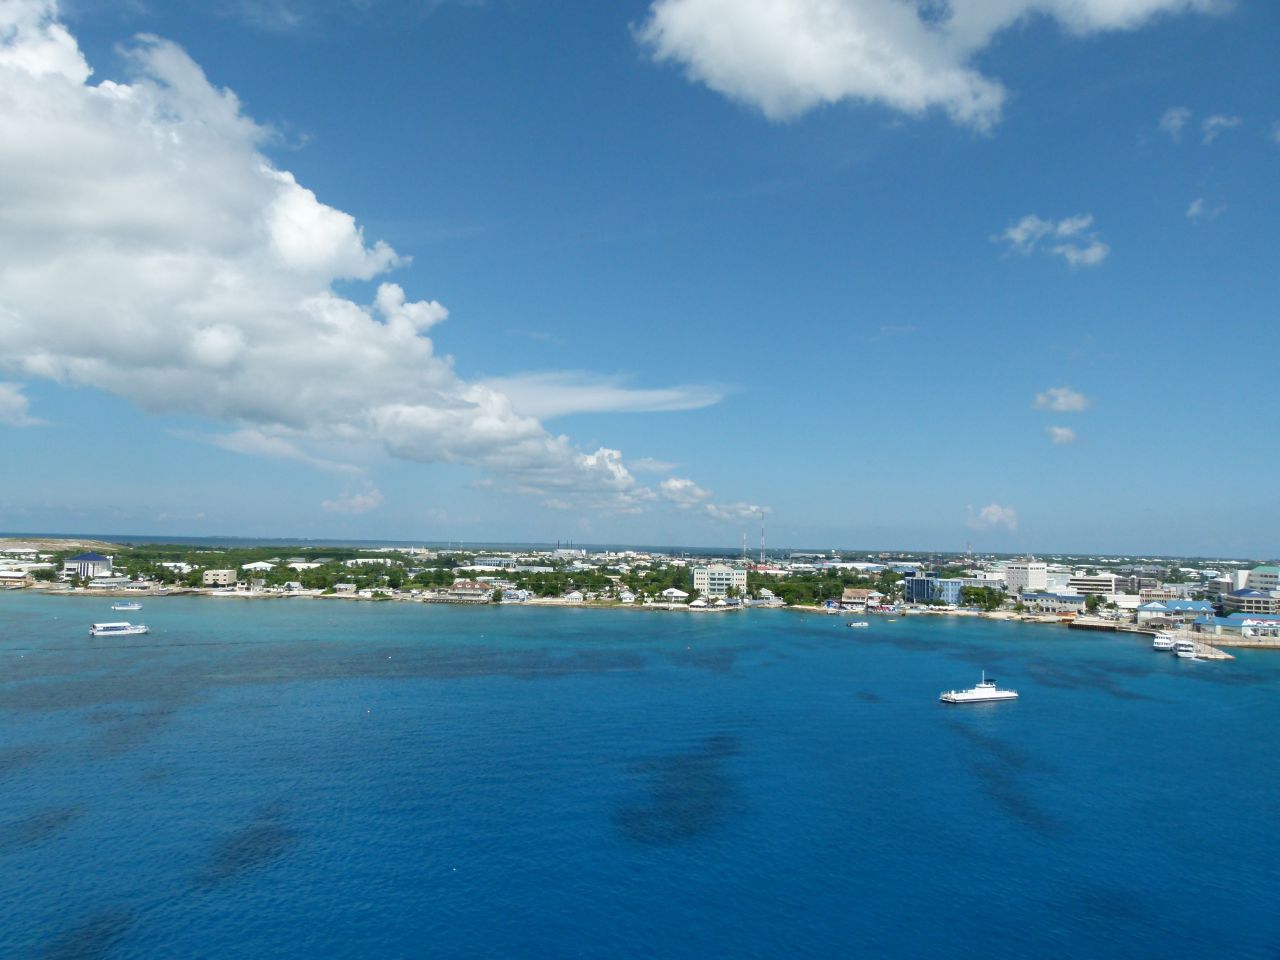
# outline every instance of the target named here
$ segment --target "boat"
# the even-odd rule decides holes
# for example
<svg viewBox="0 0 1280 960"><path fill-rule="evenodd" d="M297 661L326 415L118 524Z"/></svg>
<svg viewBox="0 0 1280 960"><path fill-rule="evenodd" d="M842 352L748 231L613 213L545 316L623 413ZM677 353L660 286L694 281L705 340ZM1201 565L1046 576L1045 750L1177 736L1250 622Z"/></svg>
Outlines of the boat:
<svg viewBox="0 0 1280 960"><path fill-rule="evenodd" d="M145 625L126 622L93 623L89 631L90 636L99 637L133 635L149 633L149 628Z"/></svg>
<svg viewBox="0 0 1280 960"><path fill-rule="evenodd" d="M851 621L847 623L847 627L854 628L865 628L869 627L869 623L866 621Z"/></svg>
<svg viewBox="0 0 1280 960"><path fill-rule="evenodd" d="M1197 655L1197 646L1195 642L1187 640L1177 640L1174 645L1174 651L1177 657L1185 659L1196 659Z"/></svg>
<svg viewBox="0 0 1280 960"><path fill-rule="evenodd" d="M941 702L954 704L996 701L1018 699L1018 692L1011 690L1003 690L998 687L996 681L987 679L983 670L981 681L974 687L966 690L955 690L944 692L939 697Z"/></svg>
<svg viewBox="0 0 1280 960"><path fill-rule="evenodd" d="M142 609L142 603L135 601L118 601L111 604L111 609L117 611L136 611Z"/></svg>
<svg viewBox="0 0 1280 960"><path fill-rule="evenodd" d="M1153 649L1159 651L1169 651L1174 649L1175 643L1175 639L1170 633L1160 632L1155 634L1152 643Z"/></svg>

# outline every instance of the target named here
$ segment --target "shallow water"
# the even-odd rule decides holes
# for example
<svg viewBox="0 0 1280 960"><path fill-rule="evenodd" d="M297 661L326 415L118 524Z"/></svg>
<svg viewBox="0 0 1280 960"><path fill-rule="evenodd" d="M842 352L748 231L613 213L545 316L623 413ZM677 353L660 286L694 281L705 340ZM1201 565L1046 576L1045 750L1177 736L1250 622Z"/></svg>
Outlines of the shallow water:
<svg viewBox="0 0 1280 960"><path fill-rule="evenodd" d="M352 957L939 957L980 950L986 957L1272 957L1280 953L1280 832L1274 830L1280 654L1242 653L1234 663L1191 663L1151 652L1141 639L976 620L914 617L851 632L840 618L761 610L727 615L173 597L145 601L149 636L90 640L86 627L110 612L104 599L0 594L0 957L110 958L193 956ZM944 707L937 692L971 684L983 668L1023 694L1017 703Z"/></svg>

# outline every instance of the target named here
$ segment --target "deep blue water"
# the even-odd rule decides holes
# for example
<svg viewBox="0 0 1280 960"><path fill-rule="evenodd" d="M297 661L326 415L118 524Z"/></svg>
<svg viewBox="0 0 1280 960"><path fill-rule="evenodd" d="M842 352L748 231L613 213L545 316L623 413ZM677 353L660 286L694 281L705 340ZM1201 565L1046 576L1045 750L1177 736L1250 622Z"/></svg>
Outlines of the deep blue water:
<svg viewBox="0 0 1280 960"><path fill-rule="evenodd" d="M105 600L0 594L0 956L78 958L241 957L655 958L758 957L1277 957L1280 953L1280 831L1275 827L1280 773L1280 654L1244 653L1233 663L1182 662L1128 637L969 620L909 618L853 632L838 618L766 610L719 616L569 609L470 608L328 601L155 598L135 617L153 626L147 637L90 640L88 622L114 618ZM937 692L974 682L983 667L1023 694L1017 703L946 708Z"/></svg>

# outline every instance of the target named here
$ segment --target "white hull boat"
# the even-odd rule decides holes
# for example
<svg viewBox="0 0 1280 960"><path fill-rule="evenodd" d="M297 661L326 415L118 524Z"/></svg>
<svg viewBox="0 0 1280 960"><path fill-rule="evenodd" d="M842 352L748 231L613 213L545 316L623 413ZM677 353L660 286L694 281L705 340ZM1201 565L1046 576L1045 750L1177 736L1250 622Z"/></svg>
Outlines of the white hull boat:
<svg viewBox="0 0 1280 960"><path fill-rule="evenodd" d="M1169 651L1174 649L1175 644L1175 640L1173 636L1167 633L1158 633L1154 636L1152 644L1153 649L1159 651Z"/></svg>
<svg viewBox="0 0 1280 960"><path fill-rule="evenodd" d="M1011 690L1003 690L998 687L995 680L987 680L984 670L981 681L974 687L966 690L955 690L944 692L939 697L941 702L955 704L989 702L1018 699L1018 692Z"/></svg>
<svg viewBox="0 0 1280 960"><path fill-rule="evenodd" d="M93 623L89 631L90 636L101 637L135 635L149 633L149 629L146 625L123 622L114 622L110 623Z"/></svg>

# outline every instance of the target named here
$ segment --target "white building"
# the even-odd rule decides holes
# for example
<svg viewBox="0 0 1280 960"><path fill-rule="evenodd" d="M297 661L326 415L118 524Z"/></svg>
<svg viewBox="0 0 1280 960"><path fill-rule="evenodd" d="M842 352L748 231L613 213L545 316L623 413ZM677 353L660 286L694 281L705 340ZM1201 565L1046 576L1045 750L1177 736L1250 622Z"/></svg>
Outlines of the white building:
<svg viewBox="0 0 1280 960"><path fill-rule="evenodd" d="M1048 587L1048 570L1046 562L1028 559L1009 561L1004 568L1004 579L1009 593L1016 595L1028 593L1044 593Z"/></svg>
<svg viewBox="0 0 1280 960"><path fill-rule="evenodd" d="M738 595L745 595L748 578L745 569L734 568L726 564L709 564L711 565L693 567L693 588L703 596L718 597L726 596L731 588L736 588Z"/></svg>
<svg viewBox="0 0 1280 960"><path fill-rule="evenodd" d="M1270 565L1263 565L1255 568L1248 572L1244 588L1265 592L1271 592L1280 590L1280 566Z"/></svg>
<svg viewBox="0 0 1280 960"><path fill-rule="evenodd" d="M207 587L228 587L237 585L237 572L233 569L209 569L202 572L202 584Z"/></svg>
<svg viewBox="0 0 1280 960"><path fill-rule="evenodd" d="M113 558L94 552L89 552L71 558L64 563L63 574L75 574L81 577L110 577L113 572Z"/></svg>
<svg viewBox="0 0 1280 960"><path fill-rule="evenodd" d="M241 569L250 572L265 572L275 569L275 564L264 561L257 561L248 563L241 565Z"/></svg>
<svg viewBox="0 0 1280 960"><path fill-rule="evenodd" d="M1091 594L1105 596L1119 593L1116 576L1111 574L1100 574L1094 575L1081 574L1072 576L1068 582L1068 589L1072 594L1087 595Z"/></svg>

